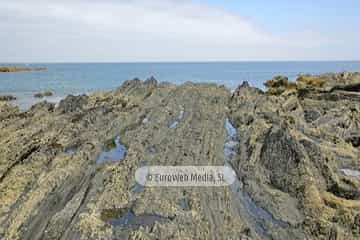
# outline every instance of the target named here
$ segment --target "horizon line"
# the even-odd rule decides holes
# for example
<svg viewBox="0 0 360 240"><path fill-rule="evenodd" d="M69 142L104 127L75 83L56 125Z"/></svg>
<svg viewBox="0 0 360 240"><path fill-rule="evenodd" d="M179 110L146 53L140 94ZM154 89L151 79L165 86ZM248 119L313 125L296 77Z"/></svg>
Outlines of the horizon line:
<svg viewBox="0 0 360 240"><path fill-rule="evenodd" d="M16 61L4 62L0 61L0 64L169 64L180 63L184 64L193 63L270 63L275 62L282 63L295 62L293 63L300 62L360 62L360 58L359 60L215 60L193 61Z"/></svg>

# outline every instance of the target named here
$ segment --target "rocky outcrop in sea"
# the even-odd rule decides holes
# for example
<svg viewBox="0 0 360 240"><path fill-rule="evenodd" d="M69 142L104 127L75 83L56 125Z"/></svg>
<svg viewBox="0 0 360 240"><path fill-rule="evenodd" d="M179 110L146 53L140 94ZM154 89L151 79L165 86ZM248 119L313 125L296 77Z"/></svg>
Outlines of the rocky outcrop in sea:
<svg viewBox="0 0 360 240"><path fill-rule="evenodd" d="M0 95L0 102L8 102L16 100L16 97L12 95Z"/></svg>
<svg viewBox="0 0 360 240"><path fill-rule="evenodd" d="M34 67L16 66L0 66L0 73L18 72L22 72L39 71L45 71L48 69L45 67Z"/></svg>
<svg viewBox="0 0 360 240"><path fill-rule="evenodd" d="M0 239L245 239L356 239L360 237L360 73L340 73L315 76L300 76L297 82L291 84L285 77L278 77L267 83L268 93L250 86L245 81L233 92L220 85L186 83L178 86L168 83L159 83L155 79L126 81L118 90L79 96L69 96L56 105L44 101L23 112L10 103L0 102ZM146 165L180 166L221 166L226 165L233 167L237 177L232 186L218 187L144 187L135 182L135 170Z"/></svg>

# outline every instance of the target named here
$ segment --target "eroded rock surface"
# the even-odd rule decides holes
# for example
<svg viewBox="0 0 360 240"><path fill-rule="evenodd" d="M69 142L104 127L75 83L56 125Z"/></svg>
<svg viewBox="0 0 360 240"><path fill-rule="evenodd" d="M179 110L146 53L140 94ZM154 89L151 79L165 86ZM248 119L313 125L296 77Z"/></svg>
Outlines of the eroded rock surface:
<svg viewBox="0 0 360 240"><path fill-rule="evenodd" d="M211 84L198 84L188 83L178 86L171 84L159 83L153 78L146 81L134 80L125 82L118 90L86 96L69 96L57 106L44 102L36 105L26 112L21 112L15 107L6 103L0 104L0 239L355 239L360 237L360 180L357 174L360 168L359 140L360 126L360 105L357 96L359 92L357 74L346 73L336 75L326 74L320 79L331 79L331 88L326 83L320 87L304 86L282 90L277 97L245 84L240 85L233 94L224 87ZM200 166L207 165L221 166L225 164L231 165L239 178L231 187L191 188L141 187L135 180L135 170L144 165ZM126 152L120 161L111 161L97 165L97 160L103 151L111 152L112 147L119 147L119 139Z"/></svg>

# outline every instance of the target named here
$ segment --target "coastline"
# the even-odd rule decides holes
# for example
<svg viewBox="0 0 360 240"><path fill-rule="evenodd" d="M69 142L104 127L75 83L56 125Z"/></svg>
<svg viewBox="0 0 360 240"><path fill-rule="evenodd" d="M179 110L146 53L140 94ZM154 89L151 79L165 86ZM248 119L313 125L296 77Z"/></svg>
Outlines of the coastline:
<svg viewBox="0 0 360 240"><path fill-rule="evenodd" d="M51 90L58 96L65 96L69 94L77 95L84 93L100 91L110 91L120 86L124 80L131 79L137 77L144 79L152 75L162 82L169 82L180 84L187 82L207 82L223 84L230 89L235 89L243 81L247 81L253 86L265 90L263 83L268 80L277 75L287 76L291 80L296 80L298 73L304 73L317 74L331 71L335 72L348 71L360 71L360 62L251 62L240 62L242 63L233 62L228 63L218 62L214 63L130 63L124 64L118 63L98 64L94 63L88 64L56 64L36 63L28 64L29 67L38 67L45 66L49 70L38 72L26 72L8 73L0 74L0 84L1 82L0 94L12 94L18 98L39 92ZM9 63L5 65L16 65L27 66L24 64L19 64Z"/></svg>
<svg viewBox="0 0 360 240"><path fill-rule="evenodd" d="M34 95L48 91L43 89L37 91L17 93L19 92L8 92L10 91L2 92L0 95L5 96L7 95L16 97L12 101L11 99L10 103L14 104L20 108L20 110L25 111L29 109L34 105L43 101L46 101L50 103L58 104L61 100L65 99L69 95L82 95L84 94L89 95L99 93L110 92L113 90L97 89L99 90L94 89L90 91L77 91L63 92L59 93L52 90L50 91L54 95L48 96L43 96L39 98ZM312 76L316 77L325 78L335 74L352 74L350 73L359 74L356 72L350 72L346 71L344 72L330 72L315 74L308 74L300 73L296 74L296 77L289 78L285 76L280 76L274 75L272 79L264 80L260 86L251 86L258 88L263 91L267 91L271 94L276 89L282 92L287 88L291 88L292 83L295 89L296 87L296 82L299 85L310 85L306 81L306 76ZM271 81L279 81L278 77L280 77L280 83L279 87L272 88ZM237 87L231 88L227 86L228 90L232 93L234 93ZM289 83L290 85L284 86L288 83L281 83L282 79ZM173 83L178 86L183 83L177 83ZM218 85L224 85L219 83L218 83ZM161 83L167 83L166 81ZM211 84L215 84L212 81ZM279 93L275 93L276 96ZM135 80L139 78L134 78ZM247 82L249 81L243 80Z"/></svg>
<svg viewBox="0 0 360 240"><path fill-rule="evenodd" d="M14 0L0 3L1 48L0 63L0 240L341 240L360 239L360 52L358 27L360 22L360 1L236 1L156 0L152 1L78 0L72 1Z"/></svg>

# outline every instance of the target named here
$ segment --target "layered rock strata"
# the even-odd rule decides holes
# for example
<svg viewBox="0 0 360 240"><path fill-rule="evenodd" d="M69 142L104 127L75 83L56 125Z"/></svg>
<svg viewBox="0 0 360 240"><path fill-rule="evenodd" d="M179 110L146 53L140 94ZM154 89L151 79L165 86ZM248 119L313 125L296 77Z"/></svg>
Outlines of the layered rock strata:
<svg viewBox="0 0 360 240"><path fill-rule="evenodd" d="M166 83L158 83L154 78L147 81L134 80L125 82L119 89L109 92L78 96L69 96L56 105L44 102L35 105L26 112L20 112L16 106L0 102L0 239L355 239L360 237L360 114L358 73L310 76L326 80L324 85L314 86L307 82L273 95L243 83L232 93L222 85L186 83L178 86ZM140 167L148 165L193 166L222 166L226 164L232 166L238 176L233 186L200 188L194 187L144 187L135 182L135 171ZM112 148L123 152L117 161L98 161L99 157L113 152Z"/></svg>

